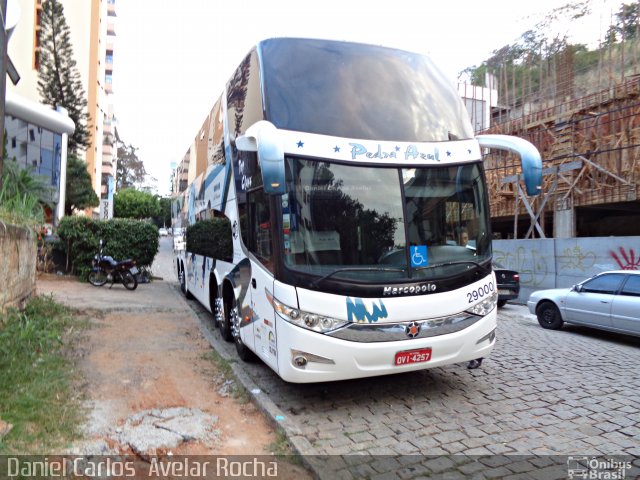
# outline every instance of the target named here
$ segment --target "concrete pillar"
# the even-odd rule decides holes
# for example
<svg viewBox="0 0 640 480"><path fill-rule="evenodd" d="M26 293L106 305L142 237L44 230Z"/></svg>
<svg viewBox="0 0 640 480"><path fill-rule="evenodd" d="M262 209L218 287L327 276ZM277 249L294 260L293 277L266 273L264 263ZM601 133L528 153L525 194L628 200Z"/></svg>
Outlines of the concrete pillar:
<svg viewBox="0 0 640 480"><path fill-rule="evenodd" d="M574 207L569 209L557 210L554 211L554 232L553 236L556 238L574 238L576 235L576 217Z"/></svg>

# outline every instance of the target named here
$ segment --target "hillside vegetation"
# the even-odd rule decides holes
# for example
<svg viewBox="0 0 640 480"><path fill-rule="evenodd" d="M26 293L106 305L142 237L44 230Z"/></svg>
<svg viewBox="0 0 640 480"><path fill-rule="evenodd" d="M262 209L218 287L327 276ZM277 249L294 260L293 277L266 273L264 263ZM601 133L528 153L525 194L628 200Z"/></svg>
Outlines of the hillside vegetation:
<svg viewBox="0 0 640 480"><path fill-rule="evenodd" d="M492 56L477 66L468 67L460 74L474 85L497 88L500 105L514 107L527 103L543 103L579 97L607 88L631 75L640 74L640 2L623 4L613 18L605 37L596 48L589 49L587 45L570 43L568 30L560 34L551 34L552 26L559 21L579 23L582 18L590 13L590 0L566 4L548 13L536 27L523 33L515 42L493 51Z"/></svg>

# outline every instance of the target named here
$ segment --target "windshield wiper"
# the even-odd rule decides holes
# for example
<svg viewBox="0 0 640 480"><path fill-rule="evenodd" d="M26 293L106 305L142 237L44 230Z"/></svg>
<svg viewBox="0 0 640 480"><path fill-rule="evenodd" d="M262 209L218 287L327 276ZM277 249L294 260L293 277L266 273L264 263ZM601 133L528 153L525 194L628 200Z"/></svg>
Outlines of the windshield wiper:
<svg viewBox="0 0 640 480"><path fill-rule="evenodd" d="M421 267L417 267L412 270L419 271L427 269L445 266L457 265L466 264L473 264L481 270L488 274L492 271L490 267L486 267L482 265L478 262L471 260L462 260L458 261L445 262L437 264L429 265Z"/></svg>
<svg viewBox="0 0 640 480"><path fill-rule="evenodd" d="M315 288L322 282L329 278L338 273L347 272L404 272L405 270L401 268L375 267L346 267L342 268L339 268L320 278L311 282L311 286Z"/></svg>

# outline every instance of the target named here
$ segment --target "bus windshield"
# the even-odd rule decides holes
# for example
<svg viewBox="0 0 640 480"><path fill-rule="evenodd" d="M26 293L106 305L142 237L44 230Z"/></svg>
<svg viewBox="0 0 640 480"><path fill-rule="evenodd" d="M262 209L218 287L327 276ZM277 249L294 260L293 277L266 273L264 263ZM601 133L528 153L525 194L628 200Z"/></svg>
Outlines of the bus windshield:
<svg viewBox="0 0 640 480"><path fill-rule="evenodd" d="M285 264L287 268L305 273L347 281L368 282L434 279L466 271L486 262L492 256L484 177L480 163L403 168L391 167L364 167L287 157L287 193L281 197L282 230Z"/></svg>

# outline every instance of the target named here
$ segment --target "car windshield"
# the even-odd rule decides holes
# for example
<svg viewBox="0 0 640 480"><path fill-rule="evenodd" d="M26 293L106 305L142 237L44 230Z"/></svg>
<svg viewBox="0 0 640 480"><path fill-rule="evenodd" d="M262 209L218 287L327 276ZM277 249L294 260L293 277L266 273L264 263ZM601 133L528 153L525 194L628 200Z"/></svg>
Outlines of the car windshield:
<svg viewBox="0 0 640 480"><path fill-rule="evenodd" d="M367 282L433 279L466 271L489 259L491 255L491 245L488 233L488 217L484 179L480 163L413 168L363 167L293 158L287 158L287 193L281 197L282 230L285 264L288 268L321 277Z"/></svg>

